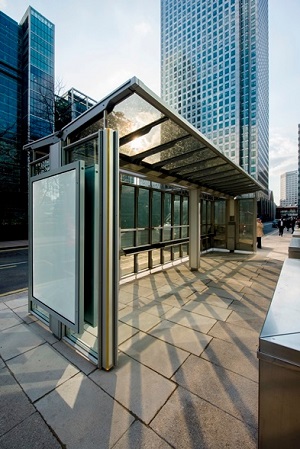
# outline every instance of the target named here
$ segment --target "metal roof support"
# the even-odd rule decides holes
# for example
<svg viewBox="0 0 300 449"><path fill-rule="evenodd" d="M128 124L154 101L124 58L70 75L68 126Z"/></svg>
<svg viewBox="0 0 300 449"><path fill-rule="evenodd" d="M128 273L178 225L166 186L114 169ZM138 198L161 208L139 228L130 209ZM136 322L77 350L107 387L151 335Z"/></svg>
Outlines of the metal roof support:
<svg viewBox="0 0 300 449"><path fill-rule="evenodd" d="M190 230L189 253L189 263L191 271L197 271L200 266L200 205L200 200L199 202L200 194L200 189L195 189L190 191L190 199L189 210L190 218L189 216L190 224Z"/></svg>

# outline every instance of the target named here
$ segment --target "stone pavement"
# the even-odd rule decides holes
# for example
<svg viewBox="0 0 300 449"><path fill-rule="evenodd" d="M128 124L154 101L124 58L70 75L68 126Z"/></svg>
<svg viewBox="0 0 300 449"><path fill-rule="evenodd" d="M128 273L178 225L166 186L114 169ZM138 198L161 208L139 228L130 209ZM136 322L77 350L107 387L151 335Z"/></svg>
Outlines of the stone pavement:
<svg viewBox="0 0 300 449"><path fill-rule="evenodd" d="M285 233L281 238L276 231L262 238L262 249L255 254L213 252L202 256L200 270L191 273L184 263L121 286L119 306L119 362L117 368L109 372L101 371L62 341L58 341L41 322L27 312L26 292L0 297L0 449L54 449L58 448L79 449L107 448L122 449L155 449L180 448L185 449L216 448L249 449L257 447L258 398L258 362L256 354L260 331L274 291L283 262L287 256L291 234Z"/></svg>

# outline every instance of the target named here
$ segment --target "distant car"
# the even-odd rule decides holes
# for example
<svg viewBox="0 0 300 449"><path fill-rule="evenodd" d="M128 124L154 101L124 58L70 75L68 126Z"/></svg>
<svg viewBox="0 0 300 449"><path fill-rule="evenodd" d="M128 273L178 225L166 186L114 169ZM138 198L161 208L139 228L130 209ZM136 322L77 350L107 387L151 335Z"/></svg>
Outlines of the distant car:
<svg viewBox="0 0 300 449"><path fill-rule="evenodd" d="M272 224L272 228L277 228L278 227L278 223L277 220L273 220Z"/></svg>

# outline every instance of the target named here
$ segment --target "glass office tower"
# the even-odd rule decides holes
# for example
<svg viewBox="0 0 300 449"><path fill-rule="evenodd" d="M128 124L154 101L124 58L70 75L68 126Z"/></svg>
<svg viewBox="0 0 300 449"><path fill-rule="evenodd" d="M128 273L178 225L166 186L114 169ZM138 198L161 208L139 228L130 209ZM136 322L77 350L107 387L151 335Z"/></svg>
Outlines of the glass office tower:
<svg viewBox="0 0 300 449"><path fill-rule="evenodd" d="M13 238L27 238L27 159L26 154L22 149L25 144L40 138L53 132L54 118L54 25L32 8L30 6L19 24L0 11L0 160L0 236L1 240Z"/></svg>
<svg viewBox="0 0 300 449"><path fill-rule="evenodd" d="M255 178L265 187L267 194L268 184L269 150L268 145L269 103L268 80L268 0L161 0L161 96L171 106L175 108L192 124L216 144L221 151Z"/></svg>

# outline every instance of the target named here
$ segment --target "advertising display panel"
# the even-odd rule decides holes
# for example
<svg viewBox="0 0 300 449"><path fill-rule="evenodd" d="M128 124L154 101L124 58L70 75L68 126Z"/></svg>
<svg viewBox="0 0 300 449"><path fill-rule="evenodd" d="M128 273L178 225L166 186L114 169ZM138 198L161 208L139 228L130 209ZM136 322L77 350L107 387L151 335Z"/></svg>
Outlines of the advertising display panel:
<svg viewBox="0 0 300 449"><path fill-rule="evenodd" d="M62 322L78 332L83 324L84 250L84 179L85 173L84 164L81 160L58 169L31 178L30 193L30 245L29 292L30 300L43 308Z"/></svg>

